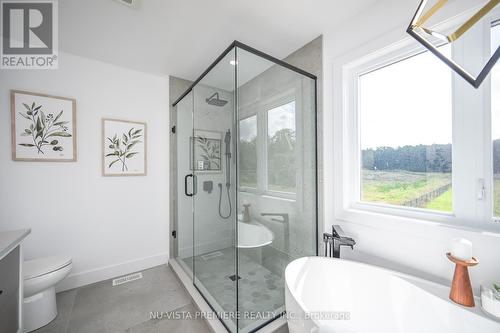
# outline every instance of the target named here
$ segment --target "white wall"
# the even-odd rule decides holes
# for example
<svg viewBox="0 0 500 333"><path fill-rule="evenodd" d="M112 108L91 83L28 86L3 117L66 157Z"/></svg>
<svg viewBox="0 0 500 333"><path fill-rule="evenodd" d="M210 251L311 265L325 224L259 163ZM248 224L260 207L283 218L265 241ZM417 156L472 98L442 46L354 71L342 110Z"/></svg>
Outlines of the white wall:
<svg viewBox="0 0 500 333"><path fill-rule="evenodd" d="M26 259L62 254L72 256L74 266L69 278L60 285L58 289L66 289L165 263L168 257L168 139L168 79L122 68L69 54L61 53L59 70L26 71L22 70L0 71L0 188L1 207L0 212L0 230L31 228L32 232L25 242L25 255ZM15 162L11 160L10 113L9 89L18 89L75 98L77 102L77 136L78 154L76 163L53 163ZM101 177L101 120L102 116L146 122L148 127L148 172L146 177Z"/></svg>
<svg viewBox="0 0 500 333"><path fill-rule="evenodd" d="M335 171L334 162L336 151L332 143L340 141L342 127L338 122L341 106L342 86L334 86L334 77L340 74L334 71L334 63L342 56L356 49L360 56L370 53L383 46L387 46L404 38L408 38L405 31L419 3L419 0L386 0L368 8L357 17L338 29L324 35L324 104L325 110L323 114L324 130L323 148L325 168L325 229L329 230L332 222L341 224L345 232L356 239L357 243L354 252L343 248L343 256L386 266L448 284L452 277L454 267L445 256L452 238L463 237L470 239L474 245L474 255L481 261L478 266L470 269L472 283L476 289L483 280L500 280L500 234L463 229L421 221L411 221L400 218L388 219L374 214L369 220L355 221L347 219L339 219L333 204L334 200L335 187L340 185L342 179L341 175L334 180Z"/></svg>

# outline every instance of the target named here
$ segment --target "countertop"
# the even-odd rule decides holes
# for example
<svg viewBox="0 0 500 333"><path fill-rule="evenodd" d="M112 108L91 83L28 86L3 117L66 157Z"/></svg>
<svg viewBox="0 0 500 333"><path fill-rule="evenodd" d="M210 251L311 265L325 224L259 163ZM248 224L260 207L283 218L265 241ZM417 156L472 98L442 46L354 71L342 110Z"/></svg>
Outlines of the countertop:
<svg viewBox="0 0 500 333"><path fill-rule="evenodd" d="M4 231L0 231L0 259L4 257L7 254L21 242L24 238L30 234L31 230L29 229L21 229L23 230Z"/></svg>

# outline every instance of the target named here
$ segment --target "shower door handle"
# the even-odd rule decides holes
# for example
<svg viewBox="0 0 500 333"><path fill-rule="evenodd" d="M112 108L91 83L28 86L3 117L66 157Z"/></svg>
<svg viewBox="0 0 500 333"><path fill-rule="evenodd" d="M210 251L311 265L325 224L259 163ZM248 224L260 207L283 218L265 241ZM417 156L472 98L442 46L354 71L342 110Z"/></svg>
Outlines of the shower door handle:
<svg viewBox="0 0 500 333"><path fill-rule="evenodd" d="M184 179L185 191L185 195L191 197L195 195L197 191L196 176L192 174L187 174ZM188 178L192 177L193 187L193 192L192 193L188 193L188 189L187 191L188 185Z"/></svg>

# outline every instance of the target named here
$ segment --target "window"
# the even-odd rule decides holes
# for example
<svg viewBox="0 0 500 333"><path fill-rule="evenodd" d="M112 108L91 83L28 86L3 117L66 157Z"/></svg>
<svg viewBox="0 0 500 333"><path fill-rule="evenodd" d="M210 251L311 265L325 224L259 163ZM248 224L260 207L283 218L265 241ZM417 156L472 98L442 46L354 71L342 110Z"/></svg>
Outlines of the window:
<svg viewBox="0 0 500 333"><path fill-rule="evenodd" d="M493 69L491 75L491 103L492 123L493 167L493 215L498 218L500 215L500 65L497 63ZM493 51L497 49L500 43L500 22L496 22L498 23L491 28L491 50Z"/></svg>
<svg viewBox="0 0 500 333"><path fill-rule="evenodd" d="M295 119L295 101L282 105L272 109L267 112L268 125L267 146L267 165L268 189L272 191L287 192L295 193L296 183L296 165L295 156L296 142Z"/></svg>
<svg viewBox="0 0 500 333"><path fill-rule="evenodd" d="M452 212L452 112L451 73L433 54L425 52L375 70L359 76L359 99L361 166L361 201L403 206L448 212ZM415 98L421 91L425 86L425 98ZM428 73L433 73L430 81Z"/></svg>
<svg viewBox="0 0 500 333"><path fill-rule="evenodd" d="M239 153L239 182L241 187L257 188L257 117L256 115L240 120L239 129L240 136Z"/></svg>
<svg viewBox="0 0 500 333"><path fill-rule="evenodd" d="M379 49L369 54L363 53L367 45L338 58L334 63L334 125L333 160L335 171L333 176L334 210L335 218L361 223L399 221L401 217L476 228L483 230L500 231L500 217L500 62L478 89L474 88L431 53L422 51L422 47L410 38L397 43L381 45ZM487 21L468 31L467 36L441 48L442 53L453 54L455 61L465 68L479 69L478 64L485 64L500 43L500 9L486 16Z"/></svg>
<svg viewBox="0 0 500 333"><path fill-rule="evenodd" d="M286 93L276 97L253 104L242 109L243 118L239 121L240 143L238 152L240 165L239 182L240 190L265 195L279 197L287 199L295 199L297 184L300 178L299 166L296 158L298 142L296 130L296 103L293 98L294 94L291 90Z"/></svg>

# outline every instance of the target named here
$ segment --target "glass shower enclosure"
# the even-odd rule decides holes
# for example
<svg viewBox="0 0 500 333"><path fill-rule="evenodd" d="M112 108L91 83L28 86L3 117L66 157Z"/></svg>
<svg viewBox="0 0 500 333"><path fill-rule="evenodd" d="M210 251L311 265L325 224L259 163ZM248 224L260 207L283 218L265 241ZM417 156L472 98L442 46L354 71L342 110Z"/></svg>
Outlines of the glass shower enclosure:
<svg viewBox="0 0 500 333"><path fill-rule="evenodd" d="M316 79L313 75L243 44L235 40L221 55L187 90L174 104L177 114L176 127L177 181L175 259L191 277L194 285L230 332L254 332L284 313L284 271L287 264L298 257L318 255L317 222Z"/></svg>

